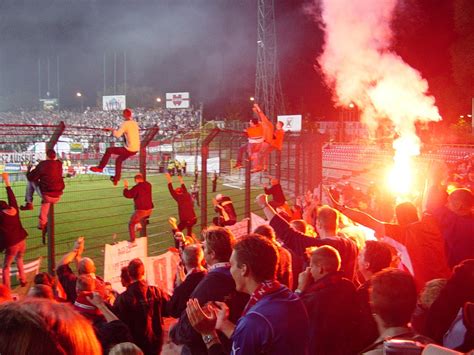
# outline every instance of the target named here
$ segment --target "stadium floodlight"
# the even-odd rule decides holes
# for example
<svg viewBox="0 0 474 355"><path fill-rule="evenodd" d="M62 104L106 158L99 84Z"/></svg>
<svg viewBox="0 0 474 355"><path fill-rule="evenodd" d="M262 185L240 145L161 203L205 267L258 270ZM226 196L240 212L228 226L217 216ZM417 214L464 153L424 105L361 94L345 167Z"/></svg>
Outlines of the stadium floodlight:
<svg viewBox="0 0 474 355"><path fill-rule="evenodd" d="M156 102L161 103L162 101L161 97L157 97L156 100Z"/></svg>
<svg viewBox="0 0 474 355"><path fill-rule="evenodd" d="M81 92L77 92L76 95L78 97L82 97L82 93Z"/></svg>
<svg viewBox="0 0 474 355"><path fill-rule="evenodd" d="M250 97L249 100L253 102L254 100L255 102L255 98L254 97Z"/></svg>

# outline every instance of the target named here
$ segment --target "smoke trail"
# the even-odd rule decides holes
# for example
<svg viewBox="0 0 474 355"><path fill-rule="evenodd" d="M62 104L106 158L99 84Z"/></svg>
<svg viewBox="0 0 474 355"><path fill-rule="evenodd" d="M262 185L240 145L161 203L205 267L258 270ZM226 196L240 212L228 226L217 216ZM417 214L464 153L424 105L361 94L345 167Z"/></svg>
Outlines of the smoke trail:
<svg viewBox="0 0 474 355"><path fill-rule="evenodd" d="M334 90L334 100L338 106L346 106L353 101L360 108L362 120L371 130L375 130L380 119L387 118L391 120L399 137L394 146L396 153L395 165L398 158L405 161L407 157L418 155L420 142L415 132L415 121L426 122L437 121L441 119L433 97L428 95L428 85L419 72L411 67L399 56L391 50L392 33L391 22L398 0L320 0L321 15L318 20L322 22L325 33L325 44L323 53L318 60L328 85Z"/></svg>

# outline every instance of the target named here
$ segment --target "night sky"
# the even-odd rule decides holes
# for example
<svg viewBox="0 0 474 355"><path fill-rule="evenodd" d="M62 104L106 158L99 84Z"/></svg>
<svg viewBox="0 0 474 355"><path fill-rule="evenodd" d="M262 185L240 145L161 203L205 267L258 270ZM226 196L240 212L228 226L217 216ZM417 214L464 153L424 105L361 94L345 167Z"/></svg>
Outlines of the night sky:
<svg viewBox="0 0 474 355"><path fill-rule="evenodd" d="M103 89L103 61L106 54L106 83L109 88L114 85L113 72L114 53L117 53L117 87L123 83L123 52L127 57L127 88L146 87L158 96L170 91L190 91L194 103L203 102L207 119L224 116L238 105L250 114L248 98L254 94L256 55L256 2L252 0L187 0L169 1L147 0L41 0L0 0L0 103L13 102L26 107L38 98L38 61L41 68L41 95L45 97L47 89L47 57L51 58L49 88L50 96L56 96L56 58L59 57L60 89L61 102L64 107L77 108L75 92L84 92L87 105L95 105L98 92ZM444 121L470 112L474 88L474 0L401 0L393 24L395 39L393 50L427 79ZM287 112L308 114L314 119L331 119L337 116L328 90L316 65L316 59L321 52L324 40L323 33L316 22L303 10L308 1L294 0L275 0L280 70Z"/></svg>

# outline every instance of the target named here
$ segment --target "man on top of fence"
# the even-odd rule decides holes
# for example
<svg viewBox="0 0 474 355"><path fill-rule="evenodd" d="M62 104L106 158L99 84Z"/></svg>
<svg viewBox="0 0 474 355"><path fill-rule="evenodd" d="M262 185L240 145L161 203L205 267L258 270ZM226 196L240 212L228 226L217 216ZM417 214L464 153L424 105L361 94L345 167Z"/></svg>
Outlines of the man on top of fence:
<svg viewBox="0 0 474 355"><path fill-rule="evenodd" d="M135 245L135 228L138 224L141 230L143 227L146 219L150 217L154 207L152 199L152 185L144 179L143 174L137 174L134 178L136 185L129 189L129 185L127 180L124 180L124 186L123 195L127 198L133 198L135 210L130 219L129 224L129 233L131 246Z"/></svg>
<svg viewBox="0 0 474 355"><path fill-rule="evenodd" d="M242 145L239 149L237 160L234 168L241 168L244 154L246 151L249 160L254 160L252 172L256 172L261 170L260 153L261 148L264 141L264 131L261 123L260 123L258 118L252 118L249 122L249 127L245 131L248 138L248 143Z"/></svg>
<svg viewBox="0 0 474 355"><path fill-rule="evenodd" d="M26 238L28 234L22 225L19 214L17 202L13 191L11 188L8 173L2 173L2 177L5 185L8 197L8 203L5 201L0 201L0 249L1 251L5 250L5 257L3 267L3 284L10 289L10 267L15 257L18 268L20 283L22 287L26 285L26 279L24 269L23 258L26 248Z"/></svg>
<svg viewBox="0 0 474 355"><path fill-rule="evenodd" d="M33 169L27 173L27 177L28 181L26 189L25 198L26 204L20 207L21 210L33 210L33 197L35 190L42 199L39 218L38 229L42 230L43 243L45 243L44 238L46 234L49 210L51 204L56 204L60 199L63 193L65 187L62 174L63 172L62 163L57 159L56 152L52 149L48 149L46 152L47 159L41 162Z"/></svg>
<svg viewBox="0 0 474 355"><path fill-rule="evenodd" d="M133 118L131 109L127 108L123 111L124 122L121 125L118 130L111 128L104 128L105 131L111 131L114 137L119 138L124 136L125 140L125 143L123 147L108 147L98 166L89 168L92 172L102 172L109 160L112 154L118 155L115 162L115 175L110 178L114 185L117 185L118 181L120 181L122 164L124 160L136 154L140 149L140 144L139 127L137 123Z"/></svg>

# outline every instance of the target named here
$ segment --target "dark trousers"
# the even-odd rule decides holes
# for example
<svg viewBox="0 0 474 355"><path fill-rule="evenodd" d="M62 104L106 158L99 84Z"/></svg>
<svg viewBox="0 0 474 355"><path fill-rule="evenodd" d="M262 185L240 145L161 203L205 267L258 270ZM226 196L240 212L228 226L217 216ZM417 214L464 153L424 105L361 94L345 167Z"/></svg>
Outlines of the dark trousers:
<svg viewBox="0 0 474 355"><path fill-rule="evenodd" d="M180 219L180 224L179 222L178 226L179 231L183 231L186 227L187 231L187 236L191 236L192 234L192 228L196 223L197 222L197 218L195 216L194 218L190 220L182 221Z"/></svg>
<svg viewBox="0 0 474 355"><path fill-rule="evenodd" d="M117 155L115 163L115 173L114 180L119 181L121 177L121 173L122 165L123 161L132 156L138 152L129 152L126 148L122 147L108 147L106 151L100 162L98 167L102 169L106 166L112 154Z"/></svg>
<svg viewBox="0 0 474 355"><path fill-rule="evenodd" d="M223 217L219 216L220 217L214 217L213 219L213 223L214 225L223 227L227 226L231 226L235 224L236 224L236 220L228 220L226 221Z"/></svg>

